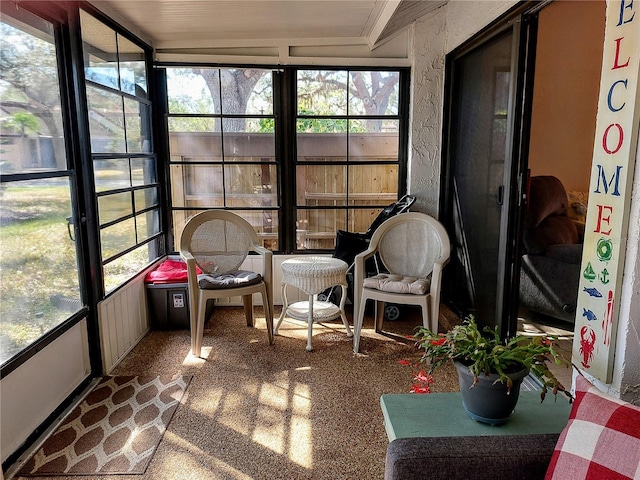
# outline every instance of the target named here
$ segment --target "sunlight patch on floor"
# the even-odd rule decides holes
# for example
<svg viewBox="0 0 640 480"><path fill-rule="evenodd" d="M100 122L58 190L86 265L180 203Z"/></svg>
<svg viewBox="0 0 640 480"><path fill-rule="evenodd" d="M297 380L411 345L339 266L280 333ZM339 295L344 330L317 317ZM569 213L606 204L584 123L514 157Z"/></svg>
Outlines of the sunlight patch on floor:
<svg viewBox="0 0 640 480"><path fill-rule="evenodd" d="M176 448L166 450L165 454L160 456L154 461L158 463L159 470L165 474L167 478L179 478L183 480L200 480L206 478L223 478L231 480L251 480L252 478L220 459L199 448L170 431L165 431L163 442L173 443Z"/></svg>
<svg viewBox="0 0 640 480"><path fill-rule="evenodd" d="M201 349L201 356L199 357L193 355L190 350L185 358L181 364L186 367L191 366L195 366L202 367L205 363L209 357L212 351L212 347L207 347L203 346Z"/></svg>

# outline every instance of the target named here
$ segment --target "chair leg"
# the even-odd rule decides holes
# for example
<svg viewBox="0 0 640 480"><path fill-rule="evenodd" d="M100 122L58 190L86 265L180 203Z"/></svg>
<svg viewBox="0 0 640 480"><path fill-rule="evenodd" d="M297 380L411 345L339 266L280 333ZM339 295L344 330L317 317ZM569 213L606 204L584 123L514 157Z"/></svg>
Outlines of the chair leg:
<svg viewBox="0 0 640 480"><path fill-rule="evenodd" d="M306 349L308 352L313 350L312 344L313 326L313 295L309 295L308 321L308 339Z"/></svg>
<svg viewBox="0 0 640 480"><path fill-rule="evenodd" d="M195 329L192 321L191 330L191 336L192 354L200 358L203 339L203 335L205 319L206 306L207 300L201 294L198 305Z"/></svg>
<svg viewBox="0 0 640 480"><path fill-rule="evenodd" d="M364 315L366 303L366 297L362 294L361 298L357 316L354 319L353 347L354 354L359 352L359 346L360 338Z"/></svg>
<svg viewBox="0 0 640 480"><path fill-rule="evenodd" d="M274 335L278 335L278 331L286 313L286 311L288 307L288 302L286 292L286 284L282 283L282 291L283 305L282 310L274 330Z"/></svg>
<svg viewBox="0 0 640 480"><path fill-rule="evenodd" d="M342 293L339 307L342 321L346 329L348 337L352 337L353 335L345 314L344 308L346 301L346 293L347 289L344 285L340 285L342 290Z"/></svg>
<svg viewBox="0 0 640 480"><path fill-rule="evenodd" d="M270 345L274 343L273 315L270 308L268 300L268 296L265 288L262 292L263 307L265 314L266 324L267 328L268 340Z"/></svg>
<svg viewBox="0 0 640 480"><path fill-rule="evenodd" d="M255 322L253 313L253 309L252 294L248 295L244 295L243 298L244 309L245 313L246 321L248 327L255 327Z"/></svg>
<svg viewBox="0 0 640 480"><path fill-rule="evenodd" d="M375 331L379 333L382 329L383 317L384 317L385 303L381 301L376 301L375 324Z"/></svg>

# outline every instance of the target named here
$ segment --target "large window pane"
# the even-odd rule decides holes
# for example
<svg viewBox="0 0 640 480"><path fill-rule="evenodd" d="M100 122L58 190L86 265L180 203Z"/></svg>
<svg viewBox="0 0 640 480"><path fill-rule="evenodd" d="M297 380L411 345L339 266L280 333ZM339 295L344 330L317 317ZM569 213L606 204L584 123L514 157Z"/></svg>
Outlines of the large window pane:
<svg viewBox="0 0 640 480"><path fill-rule="evenodd" d="M2 277L0 285L0 363L4 362L70 316L82 306L79 289L73 228L67 224L72 213L70 187L67 177L43 180L14 182L2 185L0 211L0 270Z"/></svg>
<svg viewBox="0 0 640 480"><path fill-rule="evenodd" d="M156 205L158 204L158 192L156 187L151 187L153 188L148 188L134 191L135 211L138 212Z"/></svg>
<svg viewBox="0 0 640 480"><path fill-rule="evenodd" d="M309 249L333 249L335 245L335 237L338 229L345 230L347 226L346 215L346 210L340 209L300 209L297 211L296 232L296 247L298 250Z"/></svg>
<svg viewBox="0 0 640 480"><path fill-rule="evenodd" d="M237 162L241 161L258 162L275 161L275 135L272 133L256 133L258 125L256 119L233 118L235 119L223 119L224 137L224 160L227 162Z"/></svg>
<svg viewBox="0 0 640 480"><path fill-rule="evenodd" d="M156 169L156 163L154 158L133 158L131 161L131 182L133 186L137 186L153 184L157 182Z"/></svg>
<svg viewBox="0 0 640 480"><path fill-rule="evenodd" d="M273 103L273 75L271 71L253 68L167 68L167 85L169 100L169 135L171 188L173 212L175 233L177 237L190 213L207 208L253 208L257 210L234 210L255 226L263 244L269 248L277 248L278 169L276 153L275 122ZM271 206L274 210L259 210Z"/></svg>
<svg viewBox="0 0 640 480"><path fill-rule="evenodd" d="M132 215L132 201L130 192L126 192L122 193L114 194L98 197L98 204L100 224L103 225L123 217Z"/></svg>
<svg viewBox="0 0 640 480"><path fill-rule="evenodd" d="M111 159L102 159L94 161L94 171L95 187L97 192L103 192L108 190L112 190L130 187L131 185L129 166L129 158L113 158Z"/></svg>
<svg viewBox="0 0 640 480"><path fill-rule="evenodd" d="M136 235L135 222L133 218L130 218L108 227L102 228L100 233L101 239L102 253L103 261L113 256L136 245Z"/></svg>
<svg viewBox="0 0 640 480"><path fill-rule="evenodd" d="M240 207L277 206L277 186L276 169L275 165L231 165L225 167L226 205L230 207Z"/></svg>
<svg viewBox="0 0 640 480"><path fill-rule="evenodd" d="M372 71L368 72L364 71L351 71L349 81L349 115L398 115L399 88L399 72Z"/></svg>
<svg viewBox="0 0 640 480"><path fill-rule="evenodd" d="M80 14L83 43L83 49L85 56L85 77L89 80L114 89L119 89L118 66L116 32L81 9Z"/></svg>
<svg viewBox="0 0 640 480"><path fill-rule="evenodd" d="M183 68L167 68L167 88L169 103L169 112L172 114L213 114L221 112L216 106L220 102L214 102L214 96L218 96L218 91L214 90L215 94L213 95L210 85L215 88L215 85L219 85L219 70L208 68L197 69ZM202 130L189 128L186 131L200 131ZM177 131L183 131L182 127ZM214 131L211 127L209 130Z"/></svg>
<svg viewBox="0 0 640 480"><path fill-rule="evenodd" d="M355 165L349 166L349 205L378 205L382 203L392 203L397 200L398 184L398 165L393 164L387 165L382 165Z"/></svg>
<svg viewBox="0 0 640 480"><path fill-rule="evenodd" d="M123 105L123 98L116 94L87 84L87 99L89 111L89 118L92 152L94 153L126 153L125 134L125 129Z"/></svg>
<svg viewBox="0 0 640 480"><path fill-rule="evenodd" d="M148 124L144 126L144 122L148 122L150 117L149 108L146 104L126 98L124 98L124 105L125 125L127 137L127 152L132 153L149 153L151 145L150 128Z"/></svg>
<svg viewBox="0 0 640 480"><path fill-rule="evenodd" d="M150 258L150 250L148 245L143 245L130 252L104 265L103 270L104 274L105 292L109 293L129 279L140 273L154 258Z"/></svg>
<svg viewBox="0 0 640 480"><path fill-rule="evenodd" d="M297 154L296 177L296 197L298 232L296 243L298 249L333 249L331 234L342 228L352 231L366 231L373 220L372 214L398 199L400 142L399 93L400 71L298 71L297 85L298 105L296 124Z"/></svg>
<svg viewBox="0 0 640 480"><path fill-rule="evenodd" d="M133 43L120 35L117 35L118 47L119 63L121 82L121 91L138 97L147 98L147 84L145 62L143 49Z"/></svg>
<svg viewBox="0 0 640 480"><path fill-rule="evenodd" d="M297 76L297 109L298 115L347 115L347 99L348 77L346 71L300 70Z"/></svg>
<svg viewBox="0 0 640 480"><path fill-rule="evenodd" d="M30 25L18 21L4 15L0 24L0 48L2 55L0 89L0 106L2 111L0 126L1 145L0 174L22 173L38 170L63 170L67 168L55 47L52 26L45 21L27 15ZM34 25L41 31L34 35Z"/></svg>
<svg viewBox="0 0 640 480"><path fill-rule="evenodd" d="M343 165L299 165L296 169L296 179L297 205L304 206L324 207L329 206L346 206L347 177L347 168Z"/></svg>
<svg viewBox="0 0 640 480"><path fill-rule="evenodd" d="M222 161L222 137L220 132L202 133L198 133L195 131L177 130L173 121L178 121L180 118L171 118L169 122L169 137L171 161ZM210 125L211 129L213 128L213 119L200 119L204 122Z"/></svg>
<svg viewBox="0 0 640 480"><path fill-rule="evenodd" d="M46 178L47 173L55 171L57 175L69 168L66 154L56 47L52 24L20 8L3 10L0 22L0 48L2 60L0 64L0 182L0 363L4 364L62 323L82 308L78 271L72 203L72 186L69 175ZM25 174L22 180L13 180L9 174Z"/></svg>
<svg viewBox="0 0 640 480"><path fill-rule="evenodd" d="M161 233L159 220L158 199L156 160L152 150L151 105L148 96L146 53L143 48L83 11L81 16L84 56L90 60L86 71L91 141L94 169L94 177L100 221L100 243L106 294L136 274L156 256L158 242L147 242L151 238ZM143 190L135 187L149 186Z"/></svg>
<svg viewBox="0 0 640 480"><path fill-rule="evenodd" d="M151 210L135 217L136 221L137 242L140 243L160 232L159 221L159 214L158 210Z"/></svg>

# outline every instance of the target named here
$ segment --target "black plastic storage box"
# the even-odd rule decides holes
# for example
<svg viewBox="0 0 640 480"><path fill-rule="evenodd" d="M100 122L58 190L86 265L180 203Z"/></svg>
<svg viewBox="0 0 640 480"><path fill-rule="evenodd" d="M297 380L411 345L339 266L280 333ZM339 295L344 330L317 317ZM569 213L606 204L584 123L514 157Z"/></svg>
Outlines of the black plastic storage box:
<svg viewBox="0 0 640 480"><path fill-rule="evenodd" d="M151 328L157 330L180 329L190 329L189 300L186 263L179 258L171 257L159 264L157 268L147 274L145 281Z"/></svg>

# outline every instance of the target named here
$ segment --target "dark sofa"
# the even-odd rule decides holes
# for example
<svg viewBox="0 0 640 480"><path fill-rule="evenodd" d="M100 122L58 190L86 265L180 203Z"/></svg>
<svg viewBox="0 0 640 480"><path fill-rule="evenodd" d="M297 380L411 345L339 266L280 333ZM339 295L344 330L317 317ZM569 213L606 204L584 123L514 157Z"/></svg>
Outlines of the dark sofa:
<svg viewBox="0 0 640 480"><path fill-rule="evenodd" d="M558 178L551 176L535 176L531 178L529 197L523 229L523 252L520 276L520 288L519 295L521 304L532 311L573 323L575 316L581 265L582 247L576 225L568 213L568 198L564 187Z"/></svg>
<svg viewBox="0 0 640 480"><path fill-rule="evenodd" d="M526 480L543 479L560 434L533 434L526 435L399 438L388 444L385 467L385 480L428 480L432 479L455 480L488 480L503 479Z"/></svg>

